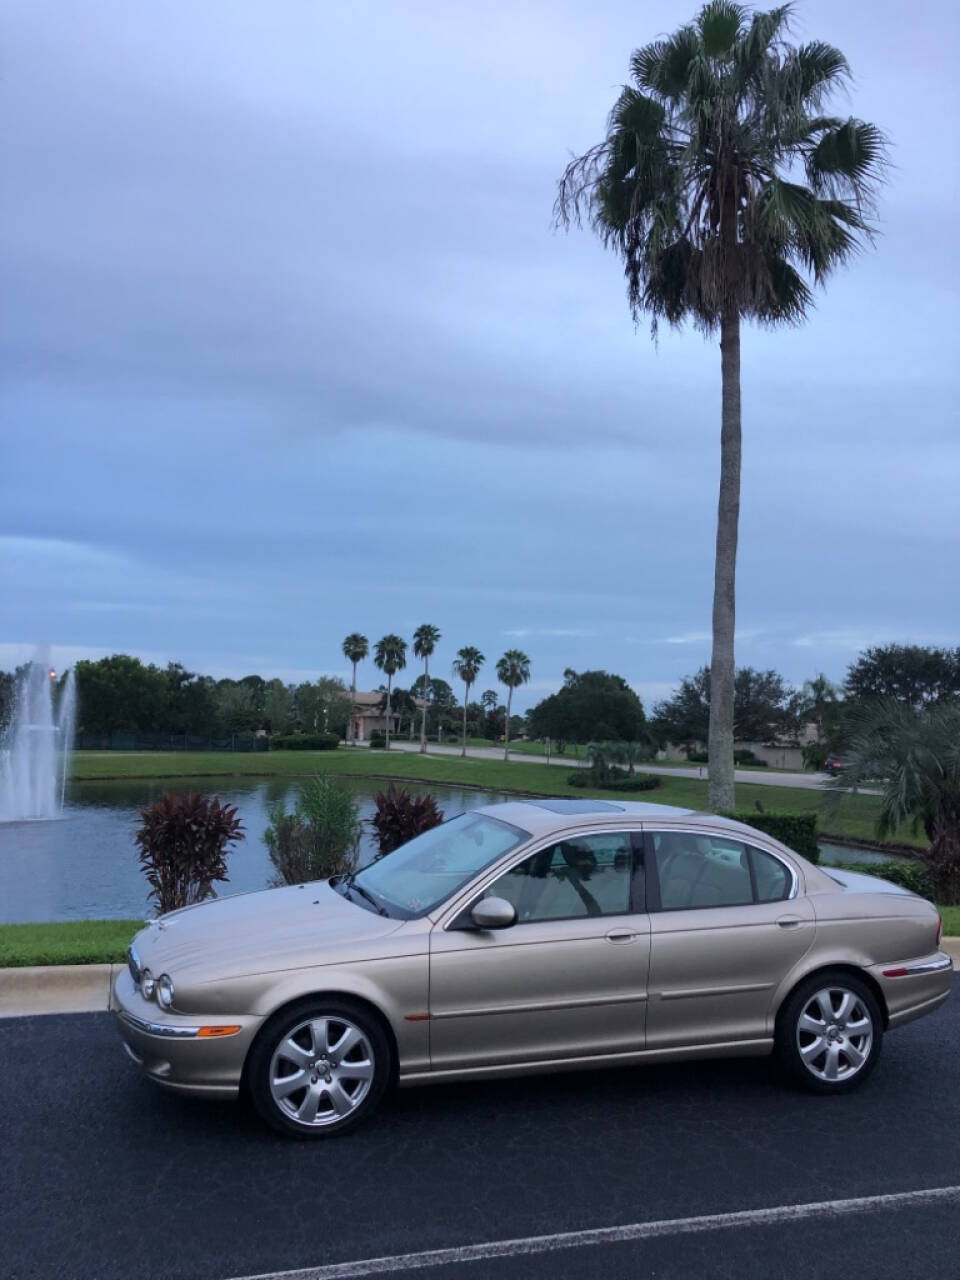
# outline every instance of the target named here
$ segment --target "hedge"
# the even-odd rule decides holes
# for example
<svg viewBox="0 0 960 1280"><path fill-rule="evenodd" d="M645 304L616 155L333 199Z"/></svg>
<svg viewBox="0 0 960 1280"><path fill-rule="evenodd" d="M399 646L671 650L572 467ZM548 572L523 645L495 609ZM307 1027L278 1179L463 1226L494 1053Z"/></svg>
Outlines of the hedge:
<svg viewBox="0 0 960 1280"><path fill-rule="evenodd" d="M797 814L769 813L753 811L732 813L727 816L772 836L804 858L813 863L819 862L818 829L817 815L805 813Z"/></svg>
<svg viewBox="0 0 960 1280"><path fill-rule="evenodd" d="M875 876L898 885L922 897L933 900L934 896L934 888L930 881L927 869L921 862L902 863L891 860L872 864L850 862L831 864L838 869Z"/></svg>
<svg viewBox="0 0 960 1280"><path fill-rule="evenodd" d="M591 787L607 791L632 792L654 790L662 785L661 778L647 774L643 774L609 777L605 780L599 780L593 777L590 770L578 770L568 775L568 785L579 788Z"/></svg>
<svg viewBox="0 0 960 1280"><path fill-rule="evenodd" d="M334 750L339 746L339 735L327 733L295 733L286 735L273 735L270 740L270 750L308 750L317 751Z"/></svg>

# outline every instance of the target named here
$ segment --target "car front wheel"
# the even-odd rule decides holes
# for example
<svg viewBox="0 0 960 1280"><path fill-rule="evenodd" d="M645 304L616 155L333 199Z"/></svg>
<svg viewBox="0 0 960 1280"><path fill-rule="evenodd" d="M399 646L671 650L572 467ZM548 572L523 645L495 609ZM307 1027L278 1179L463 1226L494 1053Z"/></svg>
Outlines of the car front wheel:
<svg viewBox="0 0 960 1280"><path fill-rule="evenodd" d="M882 1014L874 994L862 980L844 972L814 975L798 987L787 1000L778 1020L776 1038L776 1054L792 1078L810 1090L821 1093L846 1092L863 1083L873 1069L880 1052L883 1028Z"/></svg>
<svg viewBox="0 0 960 1280"><path fill-rule="evenodd" d="M349 1001L319 998L280 1012L266 1024L253 1048L248 1071L249 1090L256 1109L269 1124L288 1135L313 1138L336 1136L359 1123L376 1108L390 1079L391 1059L389 1042L377 1019Z"/></svg>

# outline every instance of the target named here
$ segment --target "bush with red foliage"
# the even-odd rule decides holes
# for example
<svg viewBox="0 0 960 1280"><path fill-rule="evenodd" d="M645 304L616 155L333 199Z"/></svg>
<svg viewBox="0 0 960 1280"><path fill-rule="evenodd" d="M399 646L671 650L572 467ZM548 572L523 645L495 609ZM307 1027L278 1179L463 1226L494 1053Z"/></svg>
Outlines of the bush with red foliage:
<svg viewBox="0 0 960 1280"><path fill-rule="evenodd" d="M196 793L178 794L170 792L140 811L142 822L135 836L141 866L151 887L149 895L161 914L216 896L213 884L227 880L226 852L229 845L246 837L235 806L221 803L220 799Z"/></svg>
<svg viewBox="0 0 960 1280"><path fill-rule="evenodd" d="M377 808L372 823L378 839L380 856L388 854L418 835L442 823L444 814L438 808L434 798L431 794L414 795L391 784L386 792L377 793L375 800Z"/></svg>

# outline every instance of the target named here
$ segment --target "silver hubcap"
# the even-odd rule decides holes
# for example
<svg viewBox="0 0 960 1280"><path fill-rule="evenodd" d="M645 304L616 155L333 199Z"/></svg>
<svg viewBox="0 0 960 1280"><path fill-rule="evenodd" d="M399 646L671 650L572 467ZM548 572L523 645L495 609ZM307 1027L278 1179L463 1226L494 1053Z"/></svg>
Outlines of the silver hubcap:
<svg viewBox="0 0 960 1280"><path fill-rule="evenodd" d="M374 1055L369 1041L360 1029L342 1017L321 1017L304 1021L292 1029L277 1046L270 1064L270 1091L275 1104L289 1118L307 1127L335 1125L350 1115L361 1103L369 1091L374 1077Z"/></svg>
<svg viewBox="0 0 960 1280"><path fill-rule="evenodd" d="M796 1040L801 1059L811 1074L820 1079L832 1083L850 1079L862 1069L870 1054L874 1033L872 1019L862 1000L854 993L842 987L829 987L816 992L804 1006L797 1023Z"/></svg>

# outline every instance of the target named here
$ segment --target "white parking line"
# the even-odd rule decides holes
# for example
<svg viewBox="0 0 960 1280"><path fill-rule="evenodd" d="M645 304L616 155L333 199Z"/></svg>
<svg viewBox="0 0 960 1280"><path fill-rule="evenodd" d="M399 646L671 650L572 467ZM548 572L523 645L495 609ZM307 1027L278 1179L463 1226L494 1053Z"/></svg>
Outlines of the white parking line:
<svg viewBox="0 0 960 1280"><path fill-rule="evenodd" d="M833 1218L856 1214L960 1202L960 1185L916 1191L801 1204L710 1215L636 1223L613 1227L560 1233L390 1256L240 1277L234 1280L342 1280L501 1258L533 1255L561 1250L744 1227L755 1227L820 1218Z"/></svg>

